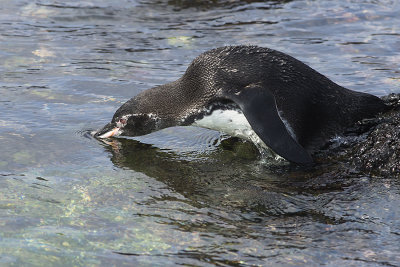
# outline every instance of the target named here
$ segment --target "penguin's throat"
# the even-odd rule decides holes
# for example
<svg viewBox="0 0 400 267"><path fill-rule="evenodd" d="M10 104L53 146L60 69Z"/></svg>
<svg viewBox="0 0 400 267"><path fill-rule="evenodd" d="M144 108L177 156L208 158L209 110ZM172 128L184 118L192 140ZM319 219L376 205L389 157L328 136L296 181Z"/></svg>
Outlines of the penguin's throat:
<svg viewBox="0 0 400 267"><path fill-rule="evenodd" d="M196 126L219 131L231 136L242 138L250 141L263 148L267 148L266 144L259 137L254 131L246 118L243 113L240 109L216 109L206 114L202 117L194 120L192 126Z"/></svg>

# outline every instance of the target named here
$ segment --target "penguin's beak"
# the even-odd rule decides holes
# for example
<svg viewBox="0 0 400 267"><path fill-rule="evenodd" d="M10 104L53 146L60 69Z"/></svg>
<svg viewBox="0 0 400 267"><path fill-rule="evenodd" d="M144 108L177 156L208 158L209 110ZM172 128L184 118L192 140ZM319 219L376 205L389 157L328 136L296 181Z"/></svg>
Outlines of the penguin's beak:
<svg viewBox="0 0 400 267"><path fill-rule="evenodd" d="M108 138L113 136L117 136L121 134L122 132L121 128L116 125L116 123L112 123L109 123L106 125L100 130L94 134L94 137L97 138Z"/></svg>

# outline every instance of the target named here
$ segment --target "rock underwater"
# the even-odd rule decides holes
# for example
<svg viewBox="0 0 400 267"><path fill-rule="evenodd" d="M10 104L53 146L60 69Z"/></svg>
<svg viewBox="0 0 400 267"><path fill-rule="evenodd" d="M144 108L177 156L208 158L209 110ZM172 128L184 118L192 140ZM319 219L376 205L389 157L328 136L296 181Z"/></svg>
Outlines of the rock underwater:
<svg viewBox="0 0 400 267"><path fill-rule="evenodd" d="M371 119L367 119L359 121L351 128L346 131L342 137L327 144L324 149L317 153L318 162L324 162L331 160L348 164L357 172L361 172L369 175L381 177L400 177L400 94L391 94L382 98L387 105L390 106L390 110Z"/></svg>

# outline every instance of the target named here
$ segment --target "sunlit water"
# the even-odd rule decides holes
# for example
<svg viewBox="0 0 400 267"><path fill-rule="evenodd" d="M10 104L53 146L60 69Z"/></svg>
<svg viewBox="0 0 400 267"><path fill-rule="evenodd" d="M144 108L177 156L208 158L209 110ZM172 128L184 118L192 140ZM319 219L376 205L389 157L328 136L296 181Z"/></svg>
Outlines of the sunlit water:
<svg viewBox="0 0 400 267"><path fill-rule="evenodd" d="M230 44L255 44L283 51L303 61L343 86L380 96L399 92L400 5L398 1L371 1L367 0L339 1L149 1L128 0L114 1L44 1L2 0L0 4L0 196L0 265L58 266L63 265L108 266L171 266L177 264L200 266L298 265L363 266L383 265L394 266L400 264L400 180L393 178L371 177L330 166L303 169L285 164L274 166L265 163L253 145L223 136L216 132L195 128L172 128L147 136L102 142L91 138L87 132L104 126L123 102L145 89L174 80L181 76L192 59L208 49Z"/></svg>

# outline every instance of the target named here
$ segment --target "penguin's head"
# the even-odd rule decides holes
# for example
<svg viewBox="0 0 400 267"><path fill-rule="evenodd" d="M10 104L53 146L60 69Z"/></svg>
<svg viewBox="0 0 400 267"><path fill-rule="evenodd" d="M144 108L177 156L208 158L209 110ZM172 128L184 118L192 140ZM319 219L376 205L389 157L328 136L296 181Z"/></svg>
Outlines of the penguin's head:
<svg viewBox="0 0 400 267"><path fill-rule="evenodd" d="M136 101L131 99L119 108L115 113L111 122L107 124L100 130L95 133L93 137L100 138L109 138L109 137L122 135L129 136L136 136L148 134L156 130L159 119L155 114L142 112L137 108Z"/></svg>

